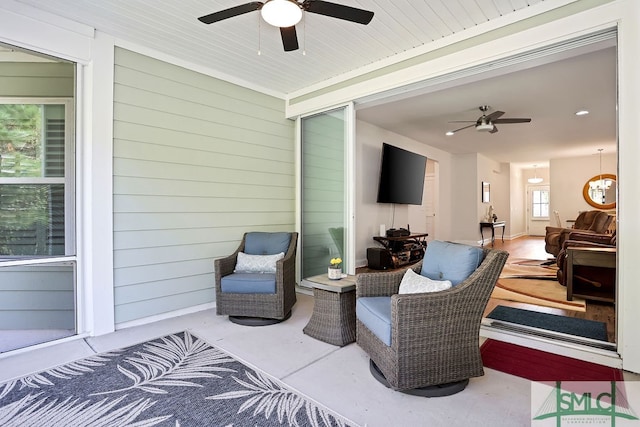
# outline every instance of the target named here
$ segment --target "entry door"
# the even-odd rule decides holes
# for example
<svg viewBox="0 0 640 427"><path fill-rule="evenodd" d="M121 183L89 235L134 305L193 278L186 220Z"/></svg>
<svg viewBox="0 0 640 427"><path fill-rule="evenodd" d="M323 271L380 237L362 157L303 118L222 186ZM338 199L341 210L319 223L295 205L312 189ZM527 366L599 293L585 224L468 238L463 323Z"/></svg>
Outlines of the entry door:
<svg viewBox="0 0 640 427"><path fill-rule="evenodd" d="M546 228L550 223L549 200L550 200L549 185L530 185L527 190L528 198L527 217L528 215L528 234L532 236L544 236L546 232Z"/></svg>

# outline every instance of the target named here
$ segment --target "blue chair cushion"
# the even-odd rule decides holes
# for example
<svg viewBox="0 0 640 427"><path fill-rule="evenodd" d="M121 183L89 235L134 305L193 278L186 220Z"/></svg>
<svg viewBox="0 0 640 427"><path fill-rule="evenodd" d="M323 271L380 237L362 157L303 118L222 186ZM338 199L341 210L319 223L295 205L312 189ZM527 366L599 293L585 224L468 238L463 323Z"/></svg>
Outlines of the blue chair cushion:
<svg viewBox="0 0 640 427"><path fill-rule="evenodd" d="M276 294L276 275L271 273L234 273L221 278L221 291L224 293L240 293L249 294L253 293L264 294Z"/></svg>
<svg viewBox="0 0 640 427"><path fill-rule="evenodd" d="M423 260L421 275L434 280L447 280L451 281L453 286L457 285L468 277L472 272L476 270L481 263L484 255L482 248L467 245L448 242L437 241L433 241L428 243Z"/></svg>
<svg viewBox="0 0 640 427"><path fill-rule="evenodd" d="M246 234L244 251L246 254L257 255L270 255L282 252L287 253L291 239L291 233L287 232L251 232Z"/></svg>
<svg viewBox="0 0 640 427"><path fill-rule="evenodd" d="M358 298L356 304L356 316L373 334L389 347L391 344L391 298L386 296L380 297L366 297Z"/></svg>

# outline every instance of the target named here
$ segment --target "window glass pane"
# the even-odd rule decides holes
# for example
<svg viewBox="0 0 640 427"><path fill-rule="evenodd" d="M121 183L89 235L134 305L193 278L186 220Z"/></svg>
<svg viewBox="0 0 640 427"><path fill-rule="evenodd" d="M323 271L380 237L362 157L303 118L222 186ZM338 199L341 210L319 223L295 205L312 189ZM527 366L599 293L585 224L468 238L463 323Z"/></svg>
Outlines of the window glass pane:
<svg viewBox="0 0 640 427"><path fill-rule="evenodd" d="M538 204L534 204L533 207L533 216L535 217L539 217L540 215L540 205Z"/></svg>
<svg viewBox="0 0 640 427"><path fill-rule="evenodd" d="M65 128L64 117L65 112L64 105L11 104L0 104L0 177L4 178L43 177L64 177Z"/></svg>
<svg viewBox="0 0 640 427"><path fill-rule="evenodd" d="M0 285L0 293L4 304L0 304L0 316L2 327L0 331L0 349L4 352L74 335L76 331L75 304L76 298L75 283L76 267L74 261L34 265L16 266L7 266L0 264Z"/></svg>
<svg viewBox="0 0 640 427"><path fill-rule="evenodd" d="M65 216L64 189L64 184L29 184L25 185L3 184L0 188L0 255L11 256L48 256L65 254L65 237L64 220Z"/></svg>
<svg viewBox="0 0 640 427"><path fill-rule="evenodd" d="M345 246L346 227L345 220L345 158L346 154L345 119L345 110L341 109L302 119L302 177L303 181L302 210L302 277L326 274L331 258L339 257L343 259L342 269L346 271Z"/></svg>
<svg viewBox="0 0 640 427"><path fill-rule="evenodd" d="M533 203L540 203L540 191L536 190L534 190L533 193Z"/></svg>
<svg viewBox="0 0 640 427"><path fill-rule="evenodd" d="M541 191L541 203L548 204L549 204L549 191Z"/></svg>
<svg viewBox="0 0 640 427"><path fill-rule="evenodd" d="M549 214L549 190L533 190L531 194L532 200L532 218L548 218Z"/></svg>
<svg viewBox="0 0 640 427"><path fill-rule="evenodd" d="M545 204L541 205L541 216L544 217L548 217L549 215L549 206L548 204Z"/></svg>

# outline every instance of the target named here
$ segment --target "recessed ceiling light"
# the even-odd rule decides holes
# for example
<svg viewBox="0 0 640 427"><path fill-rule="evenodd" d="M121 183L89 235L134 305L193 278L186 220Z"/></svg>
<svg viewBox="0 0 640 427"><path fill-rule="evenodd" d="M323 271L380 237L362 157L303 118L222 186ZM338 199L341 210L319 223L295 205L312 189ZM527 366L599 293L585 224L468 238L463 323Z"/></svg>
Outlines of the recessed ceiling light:
<svg viewBox="0 0 640 427"><path fill-rule="evenodd" d="M452 131L448 131L444 134L447 136L451 136L454 135L454 132Z"/></svg>
<svg viewBox="0 0 640 427"><path fill-rule="evenodd" d="M575 115L578 116L588 115L589 113L589 111L587 110L580 110L576 112Z"/></svg>

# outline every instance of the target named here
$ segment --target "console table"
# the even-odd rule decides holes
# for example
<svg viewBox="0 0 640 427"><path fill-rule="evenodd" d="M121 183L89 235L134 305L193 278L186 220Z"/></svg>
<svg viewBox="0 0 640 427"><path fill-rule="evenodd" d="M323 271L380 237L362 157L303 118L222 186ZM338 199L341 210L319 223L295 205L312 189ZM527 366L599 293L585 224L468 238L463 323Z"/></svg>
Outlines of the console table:
<svg viewBox="0 0 640 427"><path fill-rule="evenodd" d="M381 244L391 253L395 268L404 265L417 262L423 258L425 249L427 245L426 237L428 236L428 233L414 233L403 236L374 236L373 239Z"/></svg>
<svg viewBox="0 0 640 427"><path fill-rule="evenodd" d="M616 269L616 248L596 248L574 247L569 246L566 250L566 274L567 300L570 301L575 297L580 297L587 299L609 302L615 302L615 290L602 289L594 286L585 287L576 284L574 270L574 266L590 266Z"/></svg>
<svg viewBox="0 0 640 427"><path fill-rule="evenodd" d="M480 222L480 230L482 242L480 243L482 247L484 243L483 228L491 228L491 242L493 247L495 239L495 228L502 228L502 242L504 242L504 233L506 226L506 221L498 221L494 222Z"/></svg>

